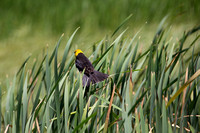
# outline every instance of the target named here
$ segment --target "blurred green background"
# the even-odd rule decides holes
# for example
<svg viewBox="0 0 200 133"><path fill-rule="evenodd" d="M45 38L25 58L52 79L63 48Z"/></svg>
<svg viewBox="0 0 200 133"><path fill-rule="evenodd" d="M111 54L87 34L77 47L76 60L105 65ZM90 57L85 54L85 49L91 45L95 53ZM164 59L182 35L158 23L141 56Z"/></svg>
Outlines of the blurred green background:
<svg viewBox="0 0 200 133"><path fill-rule="evenodd" d="M129 27L129 30L126 36L133 36L143 25L144 27L140 34L142 43L150 44L159 22L161 21L163 17L167 15L169 16L167 20L172 27L171 29L174 39L180 35L182 35L184 30L192 28L200 22L200 0L153 0L155 1L147 0L64 0L34 0L36 1L30 0L1 0L0 5L0 77L0 81L3 82L6 76L11 76L16 73L23 61L31 54L32 56L32 62L36 58L41 58L44 49L48 46L50 50L54 47L61 34L65 32L64 42L78 26L80 29L74 40L74 49L78 47L87 53L91 48L92 45L100 40L107 35L111 35L112 33L125 18L132 14L132 16L124 28ZM61 47L64 47L64 43Z"/></svg>

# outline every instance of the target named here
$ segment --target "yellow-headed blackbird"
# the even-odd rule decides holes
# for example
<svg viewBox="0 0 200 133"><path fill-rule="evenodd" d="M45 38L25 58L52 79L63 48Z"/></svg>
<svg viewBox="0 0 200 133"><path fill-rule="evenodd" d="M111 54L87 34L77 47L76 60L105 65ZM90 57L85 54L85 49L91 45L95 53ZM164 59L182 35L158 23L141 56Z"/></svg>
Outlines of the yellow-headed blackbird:
<svg viewBox="0 0 200 133"><path fill-rule="evenodd" d="M89 60L83 53L80 49L78 49L74 52L76 57L75 64L76 66L80 73L81 72L85 69L84 74L82 80L83 87L84 86L89 87L91 82L93 84L94 84L104 80L108 78L108 75L95 70L94 71L94 67L93 67L91 62Z"/></svg>

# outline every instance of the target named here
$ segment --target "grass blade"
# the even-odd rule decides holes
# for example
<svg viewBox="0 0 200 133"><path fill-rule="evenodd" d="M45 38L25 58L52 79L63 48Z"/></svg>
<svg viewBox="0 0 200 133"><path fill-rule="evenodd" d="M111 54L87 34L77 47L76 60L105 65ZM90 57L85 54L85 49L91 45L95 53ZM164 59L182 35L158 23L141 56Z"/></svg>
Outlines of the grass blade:
<svg viewBox="0 0 200 133"><path fill-rule="evenodd" d="M65 132L68 133L69 131L69 125L68 123L69 119L68 121L69 113L69 91L70 93L69 88L70 90L69 82L66 81L65 88L64 101L65 115Z"/></svg>
<svg viewBox="0 0 200 133"><path fill-rule="evenodd" d="M160 111L160 107L157 100L156 99L156 103L155 101L156 105L157 105L159 106L155 106L155 110L156 120L156 132L160 132L161 133L162 131L162 122L160 117L161 117Z"/></svg>
<svg viewBox="0 0 200 133"><path fill-rule="evenodd" d="M35 99L32 111L32 115L35 110L39 102L39 98L42 86L42 82L41 82L36 96Z"/></svg>
<svg viewBox="0 0 200 133"><path fill-rule="evenodd" d="M179 96L182 91L183 93L183 91L192 81L193 83L193 79L194 81L200 74L200 69L197 71L196 72L193 76L192 74L192 76L186 83L181 86L178 90L172 97L169 101L166 106L167 107Z"/></svg>
<svg viewBox="0 0 200 133"><path fill-rule="evenodd" d="M139 103L140 102L141 102L143 98L146 94L148 90L144 91L142 95L141 95L139 99L138 97L138 99L134 105L132 107L128 113L129 116L132 112L133 112L135 108Z"/></svg>
<svg viewBox="0 0 200 133"><path fill-rule="evenodd" d="M29 56L24 62L18 71L17 74L17 76L24 67L26 63L27 63L31 56Z"/></svg>
<svg viewBox="0 0 200 133"><path fill-rule="evenodd" d="M146 133L145 128L145 122L143 112L143 111L141 104L139 108L140 114L140 115L141 129L142 133Z"/></svg>
<svg viewBox="0 0 200 133"><path fill-rule="evenodd" d="M16 119L14 110L13 112L13 116L12 127L12 133L16 133L16 120L14 119ZM1 130L0 129L0 131L1 131Z"/></svg>
<svg viewBox="0 0 200 133"><path fill-rule="evenodd" d="M165 102L163 99L162 106L162 133L168 133L168 127L167 116L166 111Z"/></svg>
<svg viewBox="0 0 200 133"><path fill-rule="evenodd" d="M71 36L68 41L65 48L63 58L61 63L60 68L59 76L61 76L62 72L63 72L64 68L68 53L70 49L72 40L74 37L74 36L80 27L78 27Z"/></svg>
<svg viewBox="0 0 200 133"><path fill-rule="evenodd" d="M22 131L25 132L25 127L27 115L27 110L28 112L27 108L28 110L27 106L28 108L27 104L28 105L27 90L27 85L28 73L27 73L24 83L22 98L23 100L22 99L23 108L22 113L23 111L22 115L23 113L22 118L23 118L22 121Z"/></svg>
<svg viewBox="0 0 200 133"><path fill-rule="evenodd" d="M149 119L151 128L152 126L153 123L152 122L154 121L152 120L154 115L154 111L155 103L154 104L155 98L155 93L156 95L155 86L155 73L152 73L151 84L151 96L150 109L150 118Z"/></svg>
<svg viewBox="0 0 200 133"><path fill-rule="evenodd" d="M35 82L42 70L43 66L43 62L45 61L46 57L47 56L45 56L40 64L40 65L36 74L31 82L29 86L28 91L29 92Z"/></svg>
<svg viewBox="0 0 200 133"><path fill-rule="evenodd" d="M132 17L132 14L131 14L121 23L113 33L111 36L112 38L122 26Z"/></svg>
<svg viewBox="0 0 200 133"><path fill-rule="evenodd" d="M115 83L114 85L111 98L110 101L110 102L107 114L105 123L103 133L106 133L108 128L109 119L111 108L111 107L113 100L115 89Z"/></svg>
<svg viewBox="0 0 200 133"><path fill-rule="evenodd" d="M73 131L73 133L77 132L79 128L80 128L92 118L96 116L97 114L97 112L94 113L83 121L77 126L76 127Z"/></svg>
<svg viewBox="0 0 200 133"><path fill-rule="evenodd" d="M55 92L54 97L56 105L56 111L57 121L57 125L58 127L57 126L59 133L61 128L60 121L60 99L59 101L60 96L59 89L59 85L56 85L55 88ZM58 75L57 61L58 47L60 45L57 45L55 53L54 62L54 71L55 81L58 82L59 82Z"/></svg>
<svg viewBox="0 0 200 133"><path fill-rule="evenodd" d="M50 65L52 61L55 56L56 51L60 45L62 39L64 35L65 34L62 34L58 42L57 43L57 44L49 60L49 65Z"/></svg>
<svg viewBox="0 0 200 133"><path fill-rule="evenodd" d="M25 68L26 65L25 64L22 70L22 73L20 79L20 85L18 89L17 102L18 100L17 109L17 114L16 129L18 131L20 131L20 121L21 115L20 117L21 111L22 97L23 89L23 85L24 81L22 80L24 80L24 76Z"/></svg>
<svg viewBox="0 0 200 133"><path fill-rule="evenodd" d="M1 114L1 106L2 98L1 89L1 85L0 88L0 116ZM1 115L0 117L0 132L1 130Z"/></svg>

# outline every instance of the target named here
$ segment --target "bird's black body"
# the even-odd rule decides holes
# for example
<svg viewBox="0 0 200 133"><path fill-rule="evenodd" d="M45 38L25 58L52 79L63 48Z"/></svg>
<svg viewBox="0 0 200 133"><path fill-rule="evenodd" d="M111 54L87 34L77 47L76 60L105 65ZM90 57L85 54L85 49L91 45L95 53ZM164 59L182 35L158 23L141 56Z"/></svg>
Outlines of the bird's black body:
<svg viewBox="0 0 200 133"><path fill-rule="evenodd" d="M88 59L83 53L79 53L76 57L76 61L75 62L77 69L81 72L85 69L84 75L85 74L88 76L94 72L94 68L91 63Z"/></svg>
<svg viewBox="0 0 200 133"><path fill-rule="evenodd" d="M76 57L75 64L78 70L81 72L85 69L82 81L84 87L86 84L86 87L89 87L91 82L93 84L94 84L104 80L108 78L108 75L95 70L94 71L94 67L93 67L91 62L89 60L83 53L79 53Z"/></svg>

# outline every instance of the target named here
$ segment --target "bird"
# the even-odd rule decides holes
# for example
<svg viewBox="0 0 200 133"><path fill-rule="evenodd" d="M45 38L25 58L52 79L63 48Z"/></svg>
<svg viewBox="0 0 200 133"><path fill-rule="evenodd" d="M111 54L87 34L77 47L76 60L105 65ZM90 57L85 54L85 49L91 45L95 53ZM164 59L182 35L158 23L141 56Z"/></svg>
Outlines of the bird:
<svg viewBox="0 0 200 133"><path fill-rule="evenodd" d="M98 83L99 82L103 81L108 78L109 75L107 74L105 74L95 70L92 64L89 60L83 53L80 49L76 49L74 52L76 58L75 61L75 65L76 67L79 71L81 74L84 70L84 74L82 78L82 83L83 87L89 88L91 83L94 84Z"/></svg>

